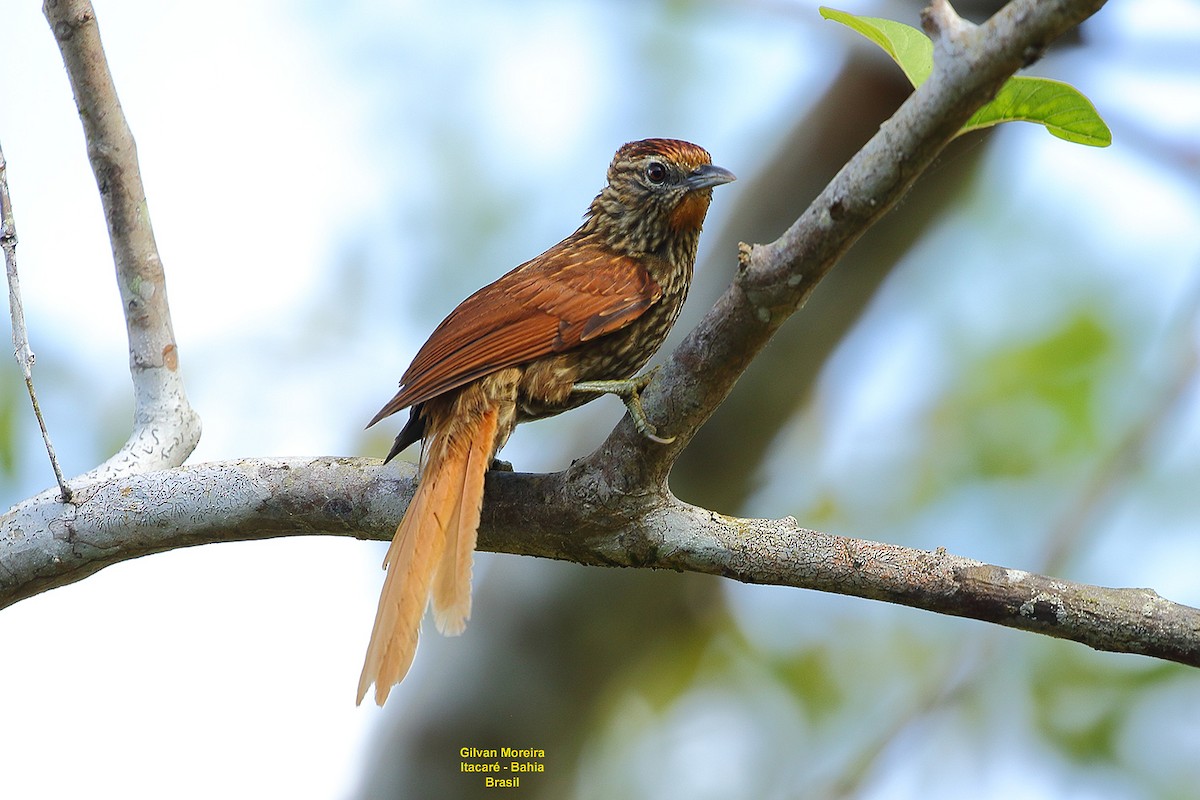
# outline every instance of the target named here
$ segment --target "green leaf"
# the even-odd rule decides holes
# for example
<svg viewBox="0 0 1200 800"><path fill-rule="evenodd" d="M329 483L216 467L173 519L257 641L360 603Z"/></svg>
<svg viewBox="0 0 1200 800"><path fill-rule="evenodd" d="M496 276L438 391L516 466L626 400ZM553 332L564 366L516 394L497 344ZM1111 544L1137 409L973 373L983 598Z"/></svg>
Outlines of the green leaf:
<svg viewBox="0 0 1200 800"><path fill-rule="evenodd" d="M960 131L958 135L1010 121L1026 121L1042 125L1054 136L1078 144L1102 147L1111 145L1111 132L1090 101L1070 84L1044 78L1018 76L1009 79L991 102L979 109ZM933 44L923 32L902 23L879 18L858 16L822 6L819 10L823 17L847 26L881 47L901 68L915 88L926 80L932 69Z"/></svg>
<svg viewBox="0 0 1200 800"><path fill-rule="evenodd" d="M1052 135L1070 142L1091 146L1104 147L1112 144L1111 132L1087 97L1068 84L1045 78L1016 76L1005 83L994 100L978 110L964 126L960 134L1009 121L1026 121L1043 125Z"/></svg>
<svg viewBox="0 0 1200 800"><path fill-rule="evenodd" d="M933 44L923 32L902 23L880 18L858 16L823 6L818 10L824 18L841 23L864 36L883 49L902 69L914 87L921 85L932 71Z"/></svg>

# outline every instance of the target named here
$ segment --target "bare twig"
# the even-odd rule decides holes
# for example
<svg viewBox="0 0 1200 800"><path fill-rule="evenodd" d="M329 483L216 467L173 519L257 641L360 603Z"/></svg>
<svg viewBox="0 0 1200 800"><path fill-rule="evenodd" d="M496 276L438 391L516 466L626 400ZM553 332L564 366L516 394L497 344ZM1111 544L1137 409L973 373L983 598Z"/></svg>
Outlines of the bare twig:
<svg viewBox="0 0 1200 800"><path fill-rule="evenodd" d="M101 480L128 473L179 466L190 455L200 437L200 420L186 399L168 304L165 277L153 233L133 139L118 98L104 54L94 10L87 0L46 0L43 10L60 47L84 129L89 158L101 194L127 327L135 400L134 429L127 443L106 462L75 481Z"/></svg>
<svg viewBox="0 0 1200 800"><path fill-rule="evenodd" d="M38 423L51 466L60 490L60 499L64 502L72 502L72 492L61 471L37 397L32 376L32 368L35 361L35 356L29 344L20 290L16 255L17 237L7 177L7 167L5 157L0 147L0 246L3 250L7 275L14 356L21 369L36 419Z"/></svg>

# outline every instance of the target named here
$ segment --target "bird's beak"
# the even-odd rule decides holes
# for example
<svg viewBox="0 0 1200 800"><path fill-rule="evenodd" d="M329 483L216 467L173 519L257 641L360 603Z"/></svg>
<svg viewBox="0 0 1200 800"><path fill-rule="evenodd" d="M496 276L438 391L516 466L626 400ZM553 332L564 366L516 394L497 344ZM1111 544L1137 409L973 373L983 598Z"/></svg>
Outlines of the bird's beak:
<svg viewBox="0 0 1200 800"><path fill-rule="evenodd" d="M700 166L689 174L684 182L688 190L692 191L716 186L734 181L736 178L732 172L719 166L709 164Z"/></svg>

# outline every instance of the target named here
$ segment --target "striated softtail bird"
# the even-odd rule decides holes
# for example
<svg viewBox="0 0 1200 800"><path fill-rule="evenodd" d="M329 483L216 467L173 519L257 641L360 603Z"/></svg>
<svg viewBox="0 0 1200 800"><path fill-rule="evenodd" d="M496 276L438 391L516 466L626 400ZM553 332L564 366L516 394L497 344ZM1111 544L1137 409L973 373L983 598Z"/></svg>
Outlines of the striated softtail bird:
<svg viewBox="0 0 1200 800"><path fill-rule="evenodd" d="M409 420L398 435L387 460L418 440L423 441L419 485L384 559L387 571L358 689L359 704L373 682L379 705L409 670L416 650L420 621L431 599L437 628L447 636L461 633L470 614L472 565L486 471L517 423L561 413L606 392L621 396L641 433L663 442L642 411L639 394L649 376L634 377L660 346L678 316L690 285L699 236L715 186L735 180L732 172L713 165L708 151L691 143L665 138L628 143L618 150L607 172L607 183L588 208L581 226L566 239L465 299L435 330L402 377L399 391L367 425L409 407Z"/></svg>

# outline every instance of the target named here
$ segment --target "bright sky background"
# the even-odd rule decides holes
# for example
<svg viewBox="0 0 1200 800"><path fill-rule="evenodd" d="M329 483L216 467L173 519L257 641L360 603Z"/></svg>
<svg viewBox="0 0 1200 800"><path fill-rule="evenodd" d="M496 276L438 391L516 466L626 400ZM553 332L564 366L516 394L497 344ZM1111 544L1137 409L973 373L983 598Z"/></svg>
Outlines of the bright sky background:
<svg viewBox="0 0 1200 800"><path fill-rule="evenodd" d="M376 712L353 707L353 683L366 620L373 614L367 549L334 540L316 539L277 549L256 544L167 555L154 569L117 567L84 584L18 604L0 622L4 795L11 798L126 797L336 797L354 785ZM231 369L187 384L207 426L196 460L250 453L344 452L345 428L301 422L312 410L308 392L298 392L277 426L251 432L238 425L240 403L282 403L279 392L242 383L289 372L285 364L263 366L247 343L262 338L286 341L289 315L313 294L343 231L369 224L381 190L367 150L348 145L363 138L363 98L334 78L312 43L318 32L279 4L224 2L203 5L97 3L101 31L136 140L163 260L186 374L196 352L223 351ZM62 63L37 3L8 3L2 13L0 133L9 163L19 233L23 291L39 371L56 368L43 349L54 330L58 345L71 350L71 367L115 376L127 367L126 345L103 222ZM53 399L46 409L69 475L87 467L71 457L70 407L88 399ZM296 385L313 384L312 376L295 375Z"/></svg>
<svg viewBox="0 0 1200 800"><path fill-rule="evenodd" d="M788 114L789 94L819 73L824 52L808 27L787 27L760 15L752 36L709 29L716 51L752 65L760 80L717 83L720 108L692 131L613 132L604 112L626 102L618 87L598 79L608 54L590 38L595 8L552 5L529 17L483 3L395 3L390 11L332 4L222 1L202 4L98 2L101 32L137 142L191 399L205 419L205 433L193 461L264 455L344 454L361 446L360 425L389 395L426 326L403 321L412 309L393 300L404 280L414 280L432 245L398 238L392 178L402 173L406 192L421 198L449 176L431 173L420 154L429 144L380 111L380 97L398 94L409 104L472 105L486 125L491 182L514 184L514 202L529 203L530 241L497 245L496 271L525 259L573 229L614 149L628 138L667 133L702 141L722 164L742 174L761 152L744 117L765 107L766 127ZM11 798L142 797L340 797L355 787L380 711L352 701L379 586L381 549L351 540L315 537L193 549L115 566L81 582L19 603L0 614L0 792ZM67 473L81 473L96 442L121 441L126 431L92 432L80 407L111 408L127 402L126 345L99 203L62 64L37 3L7 2L0 11L0 139L7 157L20 241L21 280L38 372L57 374L61 387L107 387L98 395L41 397ZM1113 73L1086 90L1098 104L1162 117L1177 131L1200 131L1200 103L1194 70L1184 87ZM396 284L365 292L363 315L339 341L300 328L318 314L349 246L364 263L396 263ZM1112 155L1062 145L1038 132L1028 176L1087 173L1099 211L1107 192L1138 190L1138 167ZM1136 41L1137 25L1176 30L1181 43L1200 41L1198 4L1178 0L1103 11L1113 20L1098 32ZM1196 226L1195 193L1163 196L1157 182L1146 189L1145 216L1113 227L1113 246L1145 241L1147 228ZM467 76L453 71L455 48L488 46L487 71ZM52 482L44 463L31 458L26 482L4 506ZM372 64L412 63L412 83L389 86ZM514 177L530 170L555 186L551 204L530 200L551 190ZM1185 576L1163 564L1164 594L1186 591ZM1013 193L1033 194L1047 183L1014 176ZM892 338L919 352L922 331L913 329ZM379 29L374 38L347 26L373 17ZM1175 253L1159 261L1182 272L1189 256ZM519 33L531 37L538 49L508 46ZM536 468L538 453L527 447L523 467ZM621 411L611 406L600 416L611 423ZM767 489L761 501L786 503Z"/></svg>

